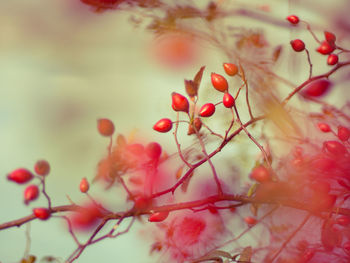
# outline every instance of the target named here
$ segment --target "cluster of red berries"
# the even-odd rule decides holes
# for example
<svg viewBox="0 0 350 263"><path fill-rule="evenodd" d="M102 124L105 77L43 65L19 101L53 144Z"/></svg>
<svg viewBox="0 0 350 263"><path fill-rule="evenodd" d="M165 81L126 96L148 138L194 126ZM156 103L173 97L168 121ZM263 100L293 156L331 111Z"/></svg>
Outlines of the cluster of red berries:
<svg viewBox="0 0 350 263"><path fill-rule="evenodd" d="M318 52L323 55L328 55L327 60L327 64L332 66L337 64L339 59L338 55L333 53L332 53L337 47L335 43L336 39L336 35L332 33L327 31L324 31L324 38L325 38L320 44L316 50ZM305 44L302 40L298 39L293 39L290 43L294 51L299 52L305 50ZM294 26L298 24L300 20L298 16L294 15L289 15L286 19Z"/></svg>
<svg viewBox="0 0 350 263"><path fill-rule="evenodd" d="M7 175L7 179L18 184L25 184L31 181L35 176L32 172L27 169L23 168L17 168ZM31 202L37 199L39 196L40 191L38 185L32 184L26 187L24 191L24 202L27 206ZM43 177L48 175L50 171L50 166L48 162L44 160L40 160L35 163L34 170L37 176L41 176ZM36 217L42 220L46 220L50 217L50 213L49 209L43 208L33 208L33 212Z"/></svg>
<svg viewBox="0 0 350 263"><path fill-rule="evenodd" d="M348 141L350 137L350 129L341 125L337 127L337 133L333 132L331 128L327 123L321 122L317 124L319 130L325 133L332 132L334 133L341 142L337 141L325 141L323 144L325 150L334 155L343 155L347 153L348 152L346 147L345 147L343 143Z"/></svg>
<svg viewBox="0 0 350 263"><path fill-rule="evenodd" d="M222 101L223 105L227 108L232 108L235 104L235 99L228 91L229 86L227 81L225 77L221 75L216 73L211 73L211 82L213 87L218 91L224 93ZM200 117L211 117L215 112L216 108L215 104L211 103L205 103L199 110L199 117L194 118L191 123L189 127L188 135L192 134L199 131L202 125ZM179 93L173 92L172 95L172 107L174 111L181 112L189 113L189 102L187 98ZM172 129L173 123L169 118L163 118L154 124L153 129L159 132L164 133L168 132ZM238 68L236 64L230 63L224 63L223 66L224 70L228 76L235 76L238 72Z"/></svg>

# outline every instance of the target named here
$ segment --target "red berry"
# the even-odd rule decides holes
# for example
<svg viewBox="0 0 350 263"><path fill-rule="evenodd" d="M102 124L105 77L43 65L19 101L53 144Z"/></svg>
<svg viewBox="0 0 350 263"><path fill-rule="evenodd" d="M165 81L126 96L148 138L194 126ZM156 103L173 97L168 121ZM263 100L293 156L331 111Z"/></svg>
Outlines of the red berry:
<svg viewBox="0 0 350 263"><path fill-rule="evenodd" d="M108 119L104 118L100 119L98 119L98 123L97 127L99 132L102 136L106 136L108 137L113 135L114 131L114 125L112 121Z"/></svg>
<svg viewBox="0 0 350 263"><path fill-rule="evenodd" d="M350 137L350 130L348 128L341 126L339 126L338 129L338 138L342 141L347 141Z"/></svg>
<svg viewBox="0 0 350 263"><path fill-rule="evenodd" d="M182 111L188 113L189 109L189 103L187 99L187 98L182 95L178 93L173 92L172 95L172 108L176 111Z"/></svg>
<svg viewBox="0 0 350 263"><path fill-rule="evenodd" d="M144 196L137 196L139 197L135 197L134 201L134 205L135 209L142 210L149 208L152 204L152 199L148 197Z"/></svg>
<svg viewBox="0 0 350 263"><path fill-rule="evenodd" d="M37 185L30 185L26 187L24 191L24 200L25 204L28 204L29 202L34 200L38 198L39 194L39 189Z"/></svg>
<svg viewBox="0 0 350 263"><path fill-rule="evenodd" d="M303 41L299 39L295 39L295 40L290 41L290 43L294 51L299 52L303 51L305 49L305 45Z"/></svg>
<svg viewBox="0 0 350 263"><path fill-rule="evenodd" d="M206 103L208 104L204 104L200 109L199 114L201 117L208 117L212 116L215 112L215 105L211 103Z"/></svg>
<svg viewBox="0 0 350 263"><path fill-rule="evenodd" d="M330 43L327 41L323 41L320 46L316 49L320 54L327 55L333 52L335 48L335 46L331 43Z"/></svg>
<svg viewBox="0 0 350 263"><path fill-rule="evenodd" d="M226 108L232 108L234 106L235 102L235 101L232 95L227 92L226 92L223 97L223 103Z"/></svg>
<svg viewBox="0 0 350 263"><path fill-rule="evenodd" d="M346 226L350 225L350 218L347 216L340 216L336 219L336 223L342 226Z"/></svg>
<svg viewBox="0 0 350 263"><path fill-rule="evenodd" d="M228 83L226 79L221 75L215 73L211 73L211 80L213 87L217 90L221 92L223 92L227 91L228 87Z"/></svg>
<svg viewBox="0 0 350 263"><path fill-rule="evenodd" d="M89 184L86 178L84 177L81 181L79 187L80 191L83 193L84 193L88 192L89 188Z"/></svg>
<svg viewBox="0 0 350 263"><path fill-rule="evenodd" d="M34 167L34 171L39 175L44 176L48 175L50 171L50 164L45 160L41 160L37 161Z"/></svg>
<svg viewBox="0 0 350 263"><path fill-rule="evenodd" d="M334 43L336 41L336 37L333 33L326 31L324 31L324 35L327 42L332 43Z"/></svg>
<svg viewBox="0 0 350 263"><path fill-rule="evenodd" d="M306 263L310 261L313 257L315 253L315 250L313 249L308 249L310 248L306 249L302 255L301 259L301 263Z"/></svg>
<svg viewBox="0 0 350 263"><path fill-rule="evenodd" d="M87 230L94 226L99 220L103 215L101 211L98 206L92 203L90 203L83 206L80 206L75 212L72 216L71 220L73 227L79 230Z"/></svg>
<svg viewBox="0 0 350 263"><path fill-rule="evenodd" d="M295 25L299 23L299 17L295 15L291 15L285 18L292 24Z"/></svg>
<svg viewBox="0 0 350 263"><path fill-rule="evenodd" d="M172 122L171 120L167 118L164 118L160 120L153 126L153 129L159 132L164 133L165 133L171 130L172 128Z"/></svg>
<svg viewBox="0 0 350 263"><path fill-rule="evenodd" d="M343 244L343 249L346 253L350 254L350 241L348 241Z"/></svg>
<svg viewBox="0 0 350 263"><path fill-rule="evenodd" d="M248 216L244 218L244 221L249 225L254 225L258 222L257 221L255 218Z"/></svg>
<svg viewBox="0 0 350 263"><path fill-rule="evenodd" d="M201 119L197 117L198 118L194 118L192 125L190 124L188 129L188 133L186 134L190 135L196 133L195 128L194 130L193 126L196 128L197 132L201 129L202 125L202 123Z"/></svg>
<svg viewBox="0 0 350 263"><path fill-rule="evenodd" d="M271 177L271 175L268 169L265 167L261 165L259 166L254 168L251 173L250 176L250 178L256 181L261 183L265 182L270 181Z"/></svg>
<svg viewBox="0 0 350 263"><path fill-rule="evenodd" d="M160 212L156 212L150 215L148 220L150 221L148 222L159 222L163 221L168 217L169 213L170 212L164 211Z"/></svg>
<svg viewBox="0 0 350 263"><path fill-rule="evenodd" d="M325 79L321 79L323 80L317 80L312 82L305 87L303 91L303 94L307 96L314 97L318 97L323 95L327 93L327 91L331 88L332 84L331 82Z"/></svg>
<svg viewBox="0 0 350 263"><path fill-rule="evenodd" d="M23 184L28 182L33 178L33 174L28 170L24 168L20 168L13 171L9 174L8 173L7 179L11 181L15 182L19 184Z"/></svg>
<svg viewBox="0 0 350 263"><path fill-rule="evenodd" d="M208 211L212 214L218 214L219 213L218 209L213 206L209 206L208 209Z"/></svg>
<svg viewBox="0 0 350 263"><path fill-rule="evenodd" d="M338 156L343 155L347 153L347 150L345 146L339 142L337 141L325 141L323 144L325 148L326 149L331 153Z"/></svg>
<svg viewBox="0 0 350 263"><path fill-rule="evenodd" d="M152 159L158 159L160 157L162 150L161 145L155 142L152 142L147 145L145 150L148 157Z"/></svg>
<svg viewBox="0 0 350 263"><path fill-rule="evenodd" d="M331 130L331 129L329 125L325 123L318 123L317 125L320 131L321 131L325 133L330 132Z"/></svg>
<svg viewBox="0 0 350 263"><path fill-rule="evenodd" d="M46 220L50 217L51 213L50 213L49 209L45 208L35 208L34 207L33 212L36 217L37 218L41 220Z"/></svg>
<svg viewBox="0 0 350 263"><path fill-rule="evenodd" d="M334 54L330 54L327 59L327 64L329 65L333 65L337 64L339 60L338 55Z"/></svg>
<svg viewBox="0 0 350 263"><path fill-rule="evenodd" d="M224 62L223 67L227 75L232 76L236 75L238 73L238 69L237 65L236 65L232 63L225 63Z"/></svg>

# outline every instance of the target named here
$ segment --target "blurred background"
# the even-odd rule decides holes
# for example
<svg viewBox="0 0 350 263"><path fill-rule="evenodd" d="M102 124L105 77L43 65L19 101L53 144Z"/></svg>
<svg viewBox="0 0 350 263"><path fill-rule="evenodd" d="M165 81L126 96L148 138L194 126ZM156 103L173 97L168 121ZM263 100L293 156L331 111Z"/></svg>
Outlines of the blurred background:
<svg viewBox="0 0 350 263"><path fill-rule="evenodd" d="M156 41L154 35L144 30L144 26L135 27L130 20L130 13L117 10L109 10L97 13L78 0L14 0L0 2L0 174L1 209L0 224L30 214L33 207L46 205L44 197L27 207L23 203L23 187L8 182L5 175L17 167L25 167L31 169L38 158L50 161L52 171L47 180L47 190L56 206L68 203L67 195L76 202L85 199L78 191L79 179L86 177L91 180L95 175L98 161L105 155L109 141L98 134L96 128L97 118L108 118L114 121L117 133L133 134L148 141L157 140L170 152L176 150L168 135L159 135L152 131L153 124L160 118L175 116L170 107L170 93L174 91L184 93L183 78L191 79L202 65L207 66L203 79L205 86L209 87L209 74L213 71L220 72L226 57L208 44L180 38L169 44L165 38ZM349 33L350 23L346 18L350 9L349 2L345 0L329 1L272 1L235 1L237 7L257 9L283 21L288 14L293 13L306 17L318 28L330 28L341 35ZM149 243L139 235L144 225L136 224L133 231L115 240L106 240L88 248L76 262L142 262L155 262L149 255ZM52 256L64 259L74 250L75 245L68 233L62 220L54 218L47 222L31 222L31 253L39 257ZM25 227L0 231L0 262L5 263L19 262L26 247ZM265 28L268 40L287 46L295 33L289 29L267 24ZM299 68L287 63L281 63L281 72L297 83L298 78L293 75ZM107 193L105 198L121 204L125 201L114 193ZM238 20L246 28L258 26L256 20ZM105 190L95 184L92 188L92 195ZM287 51L283 56L287 58L292 54ZM198 5L205 6L208 1L203 1ZM221 0L223 5L230 1Z"/></svg>

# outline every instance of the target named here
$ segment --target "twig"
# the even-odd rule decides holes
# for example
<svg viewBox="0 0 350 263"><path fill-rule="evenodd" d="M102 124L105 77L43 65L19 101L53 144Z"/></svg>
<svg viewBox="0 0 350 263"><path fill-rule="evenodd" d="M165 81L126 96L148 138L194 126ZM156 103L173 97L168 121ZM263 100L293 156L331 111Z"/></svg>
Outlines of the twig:
<svg viewBox="0 0 350 263"><path fill-rule="evenodd" d="M282 245L269 262L272 263L279 255L288 244L301 229L306 223L310 218L311 216L311 214L308 214L304 219L299 225L291 234L283 243Z"/></svg>

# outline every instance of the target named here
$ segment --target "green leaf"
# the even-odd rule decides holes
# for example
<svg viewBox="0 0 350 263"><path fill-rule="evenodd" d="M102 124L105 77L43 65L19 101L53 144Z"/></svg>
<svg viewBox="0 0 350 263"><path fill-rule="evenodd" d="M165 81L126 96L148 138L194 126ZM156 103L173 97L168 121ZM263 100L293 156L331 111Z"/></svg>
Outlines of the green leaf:
<svg viewBox="0 0 350 263"><path fill-rule="evenodd" d="M247 197L251 197L255 192L258 185L259 184L255 183L249 188L247 195Z"/></svg>

